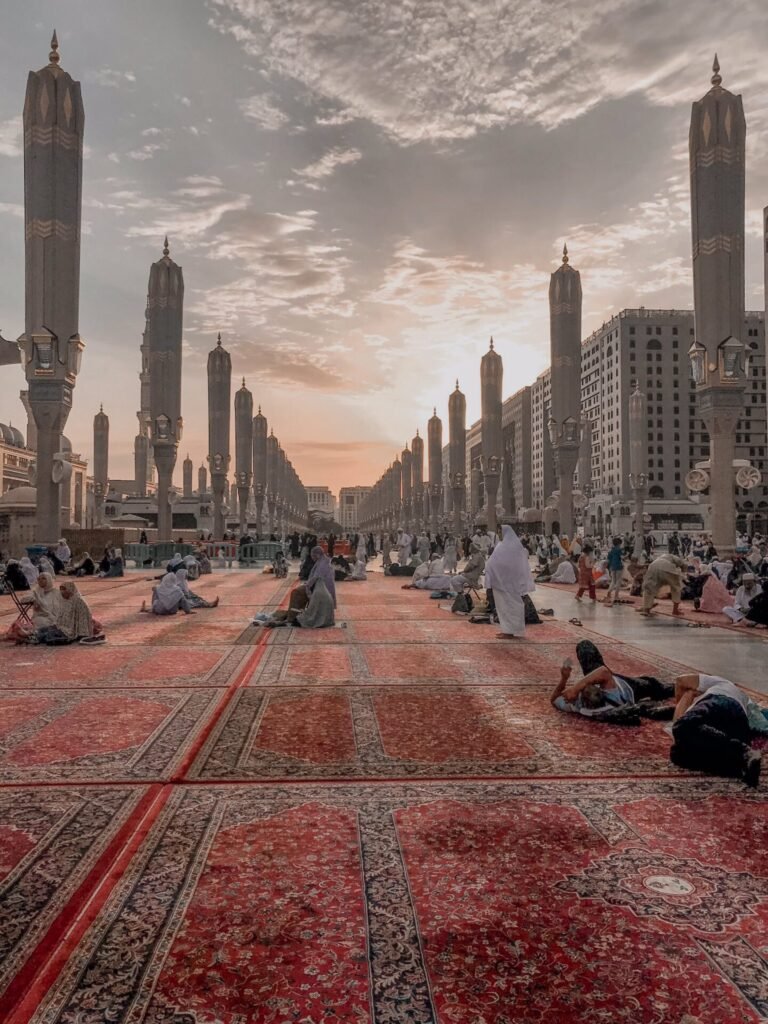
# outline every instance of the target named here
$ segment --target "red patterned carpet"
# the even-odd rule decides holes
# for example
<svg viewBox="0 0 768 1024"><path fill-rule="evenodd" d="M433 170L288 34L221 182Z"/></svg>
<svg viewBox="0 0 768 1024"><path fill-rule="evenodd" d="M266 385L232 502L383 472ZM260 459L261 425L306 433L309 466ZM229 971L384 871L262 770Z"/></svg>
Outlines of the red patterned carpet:
<svg viewBox="0 0 768 1024"><path fill-rule="evenodd" d="M768 1017L768 808L765 790L677 771L668 760L669 738L660 722L624 730L560 715L548 703L562 660L585 635L596 641L614 669L671 680L682 667L648 651L550 620L517 642L496 641L494 627L472 626L427 597L380 576L340 588L339 627L314 633L287 629L265 633L249 624L254 611L285 599L285 584L244 570L205 578L195 589L222 602L189 618L153 619L137 611L150 585L144 578L89 583L87 596L111 641L102 648L4 649L0 701L0 1021L6 1024L319 1024L325 1022L444 1024L757 1024Z"/></svg>

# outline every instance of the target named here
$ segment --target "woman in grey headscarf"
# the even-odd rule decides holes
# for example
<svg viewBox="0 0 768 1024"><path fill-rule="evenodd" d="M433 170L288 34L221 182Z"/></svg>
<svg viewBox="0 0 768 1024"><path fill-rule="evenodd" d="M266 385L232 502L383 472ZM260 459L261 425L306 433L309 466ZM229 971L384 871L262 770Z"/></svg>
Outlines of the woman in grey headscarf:
<svg viewBox="0 0 768 1024"><path fill-rule="evenodd" d="M162 579L159 584L152 589L152 596L151 605L148 609L146 601L142 602L141 612L150 612L157 615L175 615L180 609L186 614L193 614L190 603L179 585L176 573L169 572Z"/></svg>
<svg viewBox="0 0 768 1024"><path fill-rule="evenodd" d="M175 575L180 589L189 602L191 608L214 608L218 606L219 600L218 595L211 603L191 590L188 584L188 571L182 568L175 571Z"/></svg>
<svg viewBox="0 0 768 1024"><path fill-rule="evenodd" d="M29 587L32 587L37 581L39 573L38 569L34 566L29 557L26 556L21 558L19 565L27 581Z"/></svg>
<svg viewBox="0 0 768 1024"><path fill-rule="evenodd" d="M309 577L304 585L306 592L309 596L307 607L296 615L295 623L303 628L321 628L333 626L335 622L334 610L336 606L336 597L334 573L330 560L319 545L312 549L311 556L314 563Z"/></svg>

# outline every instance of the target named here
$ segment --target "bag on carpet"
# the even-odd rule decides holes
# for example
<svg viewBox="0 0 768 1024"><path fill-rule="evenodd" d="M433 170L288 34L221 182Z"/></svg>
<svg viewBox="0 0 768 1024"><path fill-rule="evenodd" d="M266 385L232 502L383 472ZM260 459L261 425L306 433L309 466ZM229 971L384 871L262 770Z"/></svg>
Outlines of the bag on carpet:
<svg viewBox="0 0 768 1024"><path fill-rule="evenodd" d="M460 593L455 598L451 607L451 612L456 613L469 614L475 605L471 597L468 593Z"/></svg>
<svg viewBox="0 0 768 1024"><path fill-rule="evenodd" d="M525 613L524 620L526 625L541 624L541 620L530 596L526 594L527 595L523 595L524 613Z"/></svg>

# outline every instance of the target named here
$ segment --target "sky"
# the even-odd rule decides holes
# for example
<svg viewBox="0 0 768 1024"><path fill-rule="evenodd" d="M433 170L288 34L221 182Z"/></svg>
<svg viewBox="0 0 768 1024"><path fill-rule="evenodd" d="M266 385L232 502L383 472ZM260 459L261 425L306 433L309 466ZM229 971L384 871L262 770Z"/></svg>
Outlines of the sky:
<svg viewBox="0 0 768 1024"><path fill-rule="evenodd" d="M447 423L447 398L457 379L467 397L469 423L479 416L479 362L491 335L505 362L504 395L532 382L549 363L548 281L565 243L582 278L585 337L623 307L692 307L687 140L691 102L708 91L714 51L719 55L724 86L743 96L747 125L747 309L764 309L760 210L768 203L768 9L765 0L579 0L137 0L0 0L3 28L0 38L0 331L15 339L24 329L22 106L28 70L46 65L51 31L58 29L62 67L82 83L85 124L80 332L87 344L66 431L75 450L91 458L93 417L102 401L110 420L110 477L132 477L141 344L149 264L160 257L164 233L185 276L183 395L184 430L176 476L188 451L197 467L207 455L206 359L219 331L233 359L233 390L243 377L306 485L371 485L436 407ZM23 425L21 368L1 367L0 421Z"/></svg>

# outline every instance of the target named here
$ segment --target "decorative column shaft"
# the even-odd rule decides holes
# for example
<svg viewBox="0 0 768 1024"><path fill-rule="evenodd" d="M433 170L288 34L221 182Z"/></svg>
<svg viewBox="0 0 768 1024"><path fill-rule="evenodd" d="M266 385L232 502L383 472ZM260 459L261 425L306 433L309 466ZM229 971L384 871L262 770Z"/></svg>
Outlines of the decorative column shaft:
<svg viewBox="0 0 768 1024"><path fill-rule="evenodd" d="M573 482L580 447L581 373L581 331L582 293L579 273L570 266L567 247L563 247L562 265L551 276L549 295L551 351L551 401L548 428L554 456L559 488L558 510L561 534L574 537Z"/></svg>
<svg viewBox="0 0 768 1024"><path fill-rule="evenodd" d="M188 453L182 465L183 478L183 498L191 498L193 495L193 471L194 469L192 461Z"/></svg>
<svg viewBox="0 0 768 1024"><path fill-rule="evenodd" d="M150 391L150 403L152 416L151 439L154 460L158 475L157 503L158 509L158 541L172 540L172 518L170 500L170 491L183 425L181 414L181 375L184 285L182 270L169 256L168 241L166 237L162 258L151 266L148 291Z"/></svg>
<svg viewBox="0 0 768 1024"><path fill-rule="evenodd" d="M414 528L418 530L422 528L425 520L424 509L424 443L417 428L415 437L411 440L411 448L412 458L411 462L412 500Z"/></svg>
<svg viewBox="0 0 768 1024"><path fill-rule="evenodd" d="M207 470L205 466L201 466L198 470L198 495L201 497L208 492Z"/></svg>
<svg viewBox="0 0 768 1024"><path fill-rule="evenodd" d="M482 453L481 471L483 476L488 531L492 533L496 532L497 524L496 506L503 454L502 411L503 366L502 358L495 351L491 337L489 350L481 359L481 419Z"/></svg>
<svg viewBox="0 0 768 1024"><path fill-rule="evenodd" d="M95 512L95 522L97 526L103 524L104 518L104 504L108 489L109 419L103 411L103 405L94 418L93 430L94 434L94 463L93 467Z"/></svg>
<svg viewBox="0 0 768 1024"><path fill-rule="evenodd" d="M402 493L403 527L409 534L412 530L412 455L407 442L401 454L402 480Z"/></svg>
<svg viewBox="0 0 768 1024"><path fill-rule="evenodd" d="M220 333L218 333L216 347L209 353L207 364L209 432L209 448L208 461L213 499L214 537L218 540L222 538L225 528L223 509L230 461L231 371L231 359L229 353L222 346Z"/></svg>
<svg viewBox="0 0 768 1024"><path fill-rule="evenodd" d="M689 141L695 329L695 340L690 352L699 399L699 410L709 433L711 522L713 542L721 558L734 554L736 537L734 483L735 429L743 412L746 383L742 334L744 327L745 146L746 128L741 97L722 88L718 62L715 56L711 90L692 106Z"/></svg>
<svg viewBox="0 0 768 1024"><path fill-rule="evenodd" d="M459 388L459 383L457 379L455 391L450 395L448 403L449 419L449 482L452 494L454 529L456 536L461 536L463 529L463 523L466 504L466 398Z"/></svg>
<svg viewBox="0 0 768 1024"><path fill-rule="evenodd" d="M630 469L629 480L635 502L635 538L634 553L638 558L644 549L644 506L647 482L647 409L646 396L639 391L639 383L635 381L635 387L629 401L629 441Z"/></svg>
<svg viewBox="0 0 768 1024"><path fill-rule="evenodd" d="M433 409L433 415L428 422L428 439L429 500L431 529L435 534L438 530L442 498L442 421Z"/></svg>
<svg viewBox="0 0 768 1024"><path fill-rule="evenodd" d="M262 519L267 487L267 420L263 415L259 406L257 415L253 419L252 427L253 431L253 486L256 512L257 530L259 539L263 531Z"/></svg>
<svg viewBox="0 0 768 1024"><path fill-rule="evenodd" d="M25 333L19 338L31 407L37 429L36 464L37 509L36 534L38 542L53 543L61 536L61 484L71 476L71 466L62 453L61 436L70 411L83 347L78 331L84 111L79 83L59 67L58 41L54 32L48 66L28 75L24 109Z"/></svg>
<svg viewBox="0 0 768 1024"><path fill-rule="evenodd" d="M235 395L235 449L240 535L244 534L247 528L247 515L248 501L252 482L253 448L253 396L247 388L243 377L242 385Z"/></svg>

